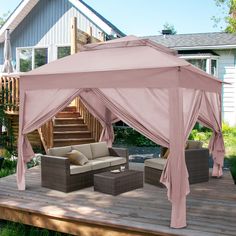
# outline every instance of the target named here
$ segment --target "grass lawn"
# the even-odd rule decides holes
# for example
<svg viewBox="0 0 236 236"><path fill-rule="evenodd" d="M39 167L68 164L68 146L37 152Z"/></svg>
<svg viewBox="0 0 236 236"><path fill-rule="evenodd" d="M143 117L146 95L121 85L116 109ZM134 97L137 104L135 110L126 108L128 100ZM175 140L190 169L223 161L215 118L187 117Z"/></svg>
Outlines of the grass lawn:
<svg viewBox="0 0 236 236"><path fill-rule="evenodd" d="M70 234L65 234L57 232L51 231L44 229L28 226L23 224L15 223L7 221L1 221L0 226L0 236L65 236Z"/></svg>

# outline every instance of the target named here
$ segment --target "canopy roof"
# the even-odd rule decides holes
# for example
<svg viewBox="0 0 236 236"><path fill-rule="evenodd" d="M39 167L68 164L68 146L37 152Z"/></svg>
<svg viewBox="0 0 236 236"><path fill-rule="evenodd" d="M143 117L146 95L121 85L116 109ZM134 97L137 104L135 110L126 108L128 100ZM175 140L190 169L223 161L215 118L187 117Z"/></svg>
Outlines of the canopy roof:
<svg viewBox="0 0 236 236"><path fill-rule="evenodd" d="M214 131L209 147L212 152L214 163L213 176L221 176L224 156L224 145L221 130L221 98L222 82L191 65L186 61L175 56L173 51L147 40L139 39L133 36L129 36L124 38L98 44L93 44L85 46L83 51L38 68L21 76L20 81L20 103L18 160L17 171L18 189L25 190L25 179L26 163L31 160L34 154L26 134L39 128L52 118L78 96L90 112L99 120L103 127L101 139L111 144L114 137L112 123L120 119L156 143L170 148L170 153L165 167L162 173L161 182L168 187L168 197L172 204L171 226L177 228L186 227L186 196L189 192L188 173L184 156L184 147L190 133L196 122L200 122Z"/></svg>
<svg viewBox="0 0 236 236"><path fill-rule="evenodd" d="M151 87L160 88L177 87L201 89L207 91L220 91L222 82L196 68L186 61L175 56L173 51L147 39L140 39L134 36L128 36L123 38L96 44L92 44L85 46L83 51L73 55L66 57L43 66L22 75L21 80L23 89L32 89L55 88L55 84L60 88L86 88L111 87L115 88L136 87ZM65 80L69 81L65 84Z"/></svg>

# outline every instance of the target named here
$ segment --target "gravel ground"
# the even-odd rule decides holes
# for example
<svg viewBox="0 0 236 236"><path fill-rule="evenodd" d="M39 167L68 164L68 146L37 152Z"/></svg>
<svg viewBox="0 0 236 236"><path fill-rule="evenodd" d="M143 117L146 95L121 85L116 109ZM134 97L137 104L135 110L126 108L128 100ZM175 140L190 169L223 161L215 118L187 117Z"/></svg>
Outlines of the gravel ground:
<svg viewBox="0 0 236 236"><path fill-rule="evenodd" d="M143 163L146 159L155 158L159 157L160 152L160 148L158 147L141 147L131 146L119 145L117 144L112 146L117 147L119 147L128 148L129 154L129 158L130 162Z"/></svg>

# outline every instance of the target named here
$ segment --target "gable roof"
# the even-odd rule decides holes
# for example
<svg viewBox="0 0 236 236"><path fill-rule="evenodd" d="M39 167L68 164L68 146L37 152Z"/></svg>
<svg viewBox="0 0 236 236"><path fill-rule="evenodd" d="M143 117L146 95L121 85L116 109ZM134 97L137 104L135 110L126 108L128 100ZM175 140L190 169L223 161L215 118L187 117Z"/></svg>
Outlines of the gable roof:
<svg viewBox="0 0 236 236"><path fill-rule="evenodd" d="M13 12L8 18L4 25L0 28L0 43L4 41L5 35L5 31L8 29L12 30L10 31L12 32L23 20L33 8L39 1L40 0L22 0L17 7Z"/></svg>
<svg viewBox="0 0 236 236"><path fill-rule="evenodd" d="M217 49L236 48L236 35L234 34L227 33L223 32L216 32L214 33L206 33L186 34L166 35L146 36L143 38L147 38L155 42L176 50L181 50L202 49Z"/></svg>
<svg viewBox="0 0 236 236"><path fill-rule="evenodd" d="M80 2L86 7L99 18L111 28L114 32L115 33L119 35L121 37L127 36L114 25L100 14L87 4L84 1L80 0L79 1L77 0L77 2Z"/></svg>
<svg viewBox="0 0 236 236"><path fill-rule="evenodd" d="M87 17L96 25L107 34L110 35L117 35L118 37L122 37L126 35L122 32L110 22L102 16L91 7L81 0L67 0L74 6ZM40 0L22 0L14 11L8 18L4 25L0 28L0 43L4 41L4 37L5 31L6 29L10 29L12 33L15 29L23 20L30 12L33 8Z"/></svg>

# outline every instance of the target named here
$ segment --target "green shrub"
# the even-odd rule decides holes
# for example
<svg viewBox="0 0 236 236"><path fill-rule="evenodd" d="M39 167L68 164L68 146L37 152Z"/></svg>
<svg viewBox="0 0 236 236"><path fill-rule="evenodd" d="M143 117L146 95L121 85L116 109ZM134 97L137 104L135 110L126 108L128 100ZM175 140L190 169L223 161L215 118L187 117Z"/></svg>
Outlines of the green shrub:
<svg viewBox="0 0 236 236"><path fill-rule="evenodd" d="M236 126L234 127L230 127L228 124L224 123L223 123L222 127L223 137L224 135L224 140L226 151L226 156L236 156Z"/></svg>
<svg viewBox="0 0 236 236"><path fill-rule="evenodd" d="M133 129L129 127L114 127L115 135L115 144L123 144L142 147L143 146L157 146L156 144L139 133ZM231 127L227 124L223 122L222 129L222 133L223 133L226 152L226 156L230 156L235 155L236 157L236 127ZM210 129L203 126L197 123L192 131L189 136L190 141L191 140L195 140L202 141L204 147L208 147L209 142L212 135L212 131Z"/></svg>
<svg viewBox="0 0 236 236"><path fill-rule="evenodd" d="M205 131L199 131L195 129L194 128L190 134L189 139L190 140L202 141L203 142L203 146L206 147L208 146L210 138L211 138L212 132L207 130Z"/></svg>
<svg viewBox="0 0 236 236"><path fill-rule="evenodd" d="M3 166L1 170L0 171L0 178L3 177L13 174L16 172L16 168L17 162L16 160L5 159L3 163Z"/></svg>
<svg viewBox="0 0 236 236"><path fill-rule="evenodd" d="M228 159L230 166L230 170L233 177L235 181L236 184L236 155L234 156L229 156Z"/></svg>
<svg viewBox="0 0 236 236"><path fill-rule="evenodd" d="M225 148L226 152L225 156L236 156L236 127L232 127L225 123L223 123L222 126L222 131L224 139ZM190 140L196 140L201 141L203 142L203 146L206 147L208 146L212 133L212 131L211 130L200 125L196 126L195 126L191 133L189 137Z"/></svg>
<svg viewBox="0 0 236 236"><path fill-rule="evenodd" d="M35 227L28 226L23 224L10 222L7 222L7 223L0 227L0 236L65 236L70 234L65 234L48 230Z"/></svg>
<svg viewBox="0 0 236 236"><path fill-rule="evenodd" d="M156 144L141 134L135 130L129 127L114 127L115 137L115 144L122 144L134 146L143 147L157 146L157 144Z"/></svg>

